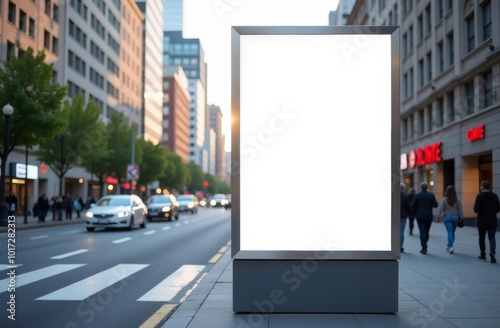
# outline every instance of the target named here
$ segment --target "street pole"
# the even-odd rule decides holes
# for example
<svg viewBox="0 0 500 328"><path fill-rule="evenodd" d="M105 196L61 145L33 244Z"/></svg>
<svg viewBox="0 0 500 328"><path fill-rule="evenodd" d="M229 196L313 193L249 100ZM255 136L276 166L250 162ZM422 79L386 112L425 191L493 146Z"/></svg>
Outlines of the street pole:
<svg viewBox="0 0 500 328"><path fill-rule="evenodd" d="M132 125L131 134L131 164L135 164L135 133L134 128ZM130 194L134 194L133 187L133 183L134 179L130 180Z"/></svg>
<svg viewBox="0 0 500 328"><path fill-rule="evenodd" d="M28 222L28 146L26 146L25 155L25 181L24 200L24 224L27 224Z"/></svg>
<svg viewBox="0 0 500 328"><path fill-rule="evenodd" d="M9 129L10 117L13 112L13 108L9 103L3 107L3 112L5 119L4 138L4 142L2 156L2 161L0 171L1 176L0 177L0 226L8 226L8 205L6 202L6 169L8 156L9 140Z"/></svg>
<svg viewBox="0 0 500 328"><path fill-rule="evenodd" d="M64 143L64 134L60 134L60 159L61 173L63 169L63 161ZM60 197L63 197L63 189L62 191L63 178L61 174L59 184L59 193Z"/></svg>

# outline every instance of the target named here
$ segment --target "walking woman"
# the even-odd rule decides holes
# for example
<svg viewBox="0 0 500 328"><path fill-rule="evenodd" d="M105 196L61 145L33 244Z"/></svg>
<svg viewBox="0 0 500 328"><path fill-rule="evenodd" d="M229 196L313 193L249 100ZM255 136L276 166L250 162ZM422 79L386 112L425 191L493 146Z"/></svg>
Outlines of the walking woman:
<svg viewBox="0 0 500 328"><path fill-rule="evenodd" d="M460 199L458 199L455 188L452 186L448 186L446 189L445 194L442 200L438 209L437 216L439 218L441 214L444 214L443 219L447 232L447 241L448 239L446 250L449 254L454 254L454 249L455 233L460 217L463 217L463 213L462 206Z"/></svg>

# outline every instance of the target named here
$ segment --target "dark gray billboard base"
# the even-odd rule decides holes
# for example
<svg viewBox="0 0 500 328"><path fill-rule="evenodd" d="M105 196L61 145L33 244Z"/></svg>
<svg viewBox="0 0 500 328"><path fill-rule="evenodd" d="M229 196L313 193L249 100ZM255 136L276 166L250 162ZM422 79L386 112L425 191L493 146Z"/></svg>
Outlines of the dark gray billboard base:
<svg viewBox="0 0 500 328"><path fill-rule="evenodd" d="M259 260L233 260L233 311L237 313L394 313L398 311L398 260L327 260L323 261L311 260L275 260L271 261Z"/></svg>

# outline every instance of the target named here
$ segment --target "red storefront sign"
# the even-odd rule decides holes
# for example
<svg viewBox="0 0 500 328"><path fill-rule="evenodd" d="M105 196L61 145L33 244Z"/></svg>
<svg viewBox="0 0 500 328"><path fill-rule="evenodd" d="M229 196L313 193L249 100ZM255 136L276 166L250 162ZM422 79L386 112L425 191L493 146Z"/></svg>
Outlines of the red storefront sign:
<svg viewBox="0 0 500 328"><path fill-rule="evenodd" d="M484 124L483 124L476 127L468 129L467 132L467 140L471 142L478 139L484 139Z"/></svg>
<svg viewBox="0 0 500 328"><path fill-rule="evenodd" d="M442 142L438 142L433 144L417 149L417 151L412 150L410 151L409 160L410 168L414 168L416 164L418 166L422 166L436 162L442 161L441 154L441 148Z"/></svg>

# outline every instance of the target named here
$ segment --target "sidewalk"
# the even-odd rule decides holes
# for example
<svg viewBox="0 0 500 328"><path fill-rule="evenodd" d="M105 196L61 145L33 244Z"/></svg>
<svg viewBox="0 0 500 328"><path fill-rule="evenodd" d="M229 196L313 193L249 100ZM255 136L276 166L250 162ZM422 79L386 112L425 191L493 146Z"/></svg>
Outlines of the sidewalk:
<svg viewBox="0 0 500 328"><path fill-rule="evenodd" d="M442 222L433 222L430 233L428 255L419 254L420 244L417 226L413 236L405 235L404 251L399 262L399 312L392 314L299 314L294 313L276 314L235 314L232 309L232 263L230 248L194 290L167 320L161 328L253 328L257 327L276 328L362 327L397 327L446 328L450 327L475 328L500 328L500 263L493 264L488 261L477 260L479 252L477 228L468 226L456 230L455 254L449 254L445 251L446 243L446 230ZM486 240L487 250L490 244Z"/></svg>
<svg viewBox="0 0 500 328"><path fill-rule="evenodd" d="M61 221L53 221L51 212L47 216L44 223L39 223L37 217L27 216L27 223L24 223L25 219L24 215L20 215L16 216L16 231L31 229L36 228L41 228L49 226L59 225L74 224L78 223L83 224L85 223L84 214L83 211L80 215L80 219L76 218L76 214L74 214L71 220L64 219ZM0 232L3 232L7 231L7 227L0 227ZM63 219L64 217L64 210L63 212Z"/></svg>

